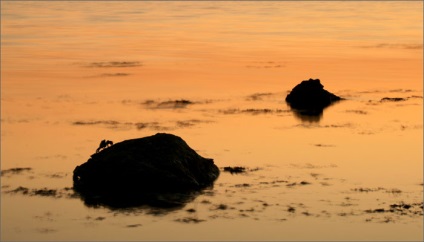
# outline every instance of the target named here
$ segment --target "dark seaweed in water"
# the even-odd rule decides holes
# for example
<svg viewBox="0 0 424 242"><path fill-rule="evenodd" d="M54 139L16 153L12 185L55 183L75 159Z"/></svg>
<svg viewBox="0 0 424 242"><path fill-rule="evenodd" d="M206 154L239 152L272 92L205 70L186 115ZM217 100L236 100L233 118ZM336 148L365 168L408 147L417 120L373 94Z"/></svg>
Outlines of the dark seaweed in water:
<svg viewBox="0 0 424 242"><path fill-rule="evenodd" d="M1 172L1 176L5 175L14 174L19 174L26 171L30 171L33 169L29 167L22 167L24 168L19 167L17 168L13 168L5 170L2 170Z"/></svg>
<svg viewBox="0 0 424 242"><path fill-rule="evenodd" d="M153 100L147 100L142 104L150 108L163 109L178 109L185 108L189 105L195 104L194 103L194 102L189 100L183 99L179 100L175 100L163 101L158 103Z"/></svg>
<svg viewBox="0 0 424 242"><path fill-rule="evenodd" d="M6 191L5 192L5 193L14 194L20 194L30 196L35 196L50 197L57 198L62 197L73 198L78 197L77 195L73 193L71 188L55 189L44 188L38 189L31 189L26 187L20 186L15 189Z"/></svg>
<svg viewBox="0 0 424 242"><path fill-rule="evenodd" d="M229 167L225 167L222 169L226 172L230 172L231 174L236 173L242 173L246 171L246 168L245 167L241 167L237 166L233 167L227 166Z"/></svg>
<svg viewBox="0 0 424 242"><path fill-rule="evenodd" d="M375 209L371 209L365 210L365 213L396 213L402 215L422 216L423 214L423 203L404 203L402 202L398 204L391 204L389 209L379 208Z"/></svg>
<svg viewBox="0 0 424 242"><path fill-rule="evenodd" d="M202 158L179 137L169 134L160 133L153 136L120 142L95 154L85 163L75 168L73 178L75 190L79 192L87 205L103 204L112 207L126 207L147 204L155 206L179 206L193 199L200 190L213 185L214 180L219 176L219 170L211 159Z"/></svg>
<svg viewBox="0 0 424 242"><path fill-rule="evenodd" d="M405 101L408 99L406 98L395 97L393 98L389 97L385 97L380 100L381 102L390 101L394 102Z"/></svg>
<svg viewBox="0 0 424 242"><path fill-rule="evenodd" d="M112 67L135 67L143 65L138 61L110 61L108 62L94 62L90 63L85 67L107 68Z"/></svg>

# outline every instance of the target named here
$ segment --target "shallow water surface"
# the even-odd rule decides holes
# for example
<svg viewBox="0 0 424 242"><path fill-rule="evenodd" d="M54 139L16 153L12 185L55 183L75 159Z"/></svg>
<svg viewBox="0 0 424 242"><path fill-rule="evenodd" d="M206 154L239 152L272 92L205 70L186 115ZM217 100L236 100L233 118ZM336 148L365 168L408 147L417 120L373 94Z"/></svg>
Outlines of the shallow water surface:
<svg viewBox="0 0 424 242"><path fill-rule="evenodd" d="M422 2L120 2L18 2L2 1L1 178L1 240L343 240L421 240L423 223L422 46ZM104 138L115 142L152 135L159 132L178 135L203 157L212 158L222 172L213 186L201 191L179 207L167 208L143 206L119 209L89 204L72 190L72 170L90 157ZM295 114L285 102L286 95L295 85L310 77L320 78L325 89L345 99L325 109L322 116L305 118ZM243 166L246 172L234 174L224 171L226 166Z"/></svg>

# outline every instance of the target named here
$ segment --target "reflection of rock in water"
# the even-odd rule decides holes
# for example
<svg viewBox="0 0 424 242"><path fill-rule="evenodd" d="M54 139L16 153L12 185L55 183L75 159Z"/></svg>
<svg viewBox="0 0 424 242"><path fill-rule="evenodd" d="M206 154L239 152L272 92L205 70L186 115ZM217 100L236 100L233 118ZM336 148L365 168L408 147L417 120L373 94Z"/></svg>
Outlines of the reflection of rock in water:
<svg viewBox="0 0 424 242"><path fill-rule="evenodd" d="M293 88L291 92L286 96L286 101L293 110L295 115L303 121L311 122L315 122L319 121L322 116L324 109L334 103L342 99L324 89L319 79L309 79L302 82Z"/></svg>
<svg viewBox="0 0 424 242"><path fill-rule="evenodd" d="M134 190L132 193L124 193L99 194L92 192L83 191L77 190L80 194L83 201L86 206L91 207L95 207L102 206L114 209L136 207L144 206L170 209L170 211L177 209L183 208L186 204L194 200L200 193L198 192L167 192L169 193L161 192L156 193L152 192L146 192ZM166 211L162 211L159 213L166 213ZM125 190L129 192L128 189Z"/></svg>
<svg viewBox="0 0 424 242"><path fill-rule="evenodd" d="M304 122L314 123L315 122L319 122L321 119L323 115L323 110L322 110L318 113L314 114L308 113L310 112L305 112L302 110L300 110L292 109L294 116Z"/></svg>
<svg viewBox="0 0 424 242"><path fill-rule="evenodd" d="M182 206L196 197L198 191L212 185L219 174L219 170L212 160L201 157L193 150L179 137L173 135L160 133L153 136L120 142L91 156L87 162L75 168L73 177L75 190L80 193L85 203L90 206L105 205L112 207L126 207L137 206L145 204L162 207Z"/></svg>

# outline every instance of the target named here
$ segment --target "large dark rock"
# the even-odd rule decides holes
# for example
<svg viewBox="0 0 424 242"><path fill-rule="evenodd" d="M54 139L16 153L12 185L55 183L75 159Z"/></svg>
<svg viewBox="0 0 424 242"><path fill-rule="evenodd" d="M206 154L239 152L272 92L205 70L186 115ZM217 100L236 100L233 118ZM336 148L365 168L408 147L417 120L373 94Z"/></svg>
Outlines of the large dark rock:
<svg viewBox="0 0 424 242"><path fill-rule="evenodd" d="M143 204L158 205L162 203L183 203L192 198L190 194L212 185L214 181L219 175L219 170L212 159L203 158L187 145L185 141L179 137L171 134L159 133L153 136L123 141L104 149L98 153L93 154L87 162L75 168L73 178L75 190L80 193L88 205L100 203L115 207L123 207ZM171 199L178 201L163 201Z"/></svg>
<svg viewBox="0 0 424 242"><path fill-rule="evenodd" d="M293 88L291 92L287 95L286 100L290 107L295 110L298 114L305 115L321 115L324 109L333 103L343 99L329 92L322 87L325 87L321 84L319 79L308 79L310 80L305 80Z"/></svg>

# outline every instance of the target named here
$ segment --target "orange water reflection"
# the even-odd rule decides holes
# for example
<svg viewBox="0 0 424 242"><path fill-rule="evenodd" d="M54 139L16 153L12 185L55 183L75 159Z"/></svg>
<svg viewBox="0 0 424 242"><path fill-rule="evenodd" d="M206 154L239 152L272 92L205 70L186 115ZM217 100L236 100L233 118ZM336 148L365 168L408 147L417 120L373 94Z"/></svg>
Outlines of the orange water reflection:
<svg viewBox="0 0 424 242"><path fill-rule="evenodd" d="M259 170L239 176L222 173L212 190L206 192L180 210L165 214L143 209L121 212L88 208L78 199L35 197L6 193L2 194L2 240L85 239L224 239L274 239L278 240L339 239L362 240L378 239L415 240L422 238L422 215L387 213L379 214L363 212L370 209L388 208L390 204L422 202L422 109L423 54L422 49L422 2L134 2L104 4L99 2L2 2L1 125L1 170L17 167L31 167L33 171L13 176L2 176L2 193L18 187L63 189L72 186L71 171L94 152L100 140L109 139L115 142L167 131L180 136L203 156L213 158L219 167L240 165ZM303 122L294 116L284 101L287 92L301 81L310 78L320 78L326 89L347 99L326 109L318 122ZM157 104L182 98L194 103L180 108L164 107ZM383 97L401 97L407 100L398 102L380 102ZM287 186L302 181L312 183L307 186ZM356 192L354 188L369 188L370 192ZM216 209L222 204L228 205L228 209Z"/></svg>

